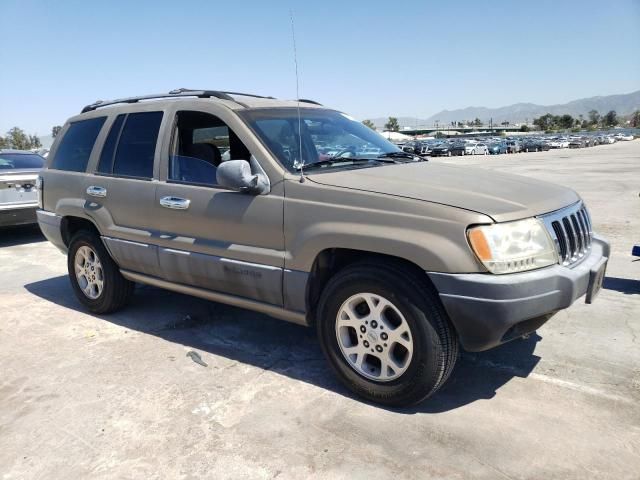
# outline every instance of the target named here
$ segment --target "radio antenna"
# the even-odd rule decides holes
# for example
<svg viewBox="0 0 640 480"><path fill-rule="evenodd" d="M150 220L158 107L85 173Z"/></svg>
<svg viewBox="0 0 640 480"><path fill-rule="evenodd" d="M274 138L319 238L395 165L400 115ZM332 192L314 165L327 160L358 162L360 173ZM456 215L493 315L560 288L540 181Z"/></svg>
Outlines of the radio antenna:
<svg viewBox="0 0 640 480"><path fill-rule="evenodd" d="M302 150L302 144L301 117L300 106L299 83L298 67L296 43L294 23L294 19L292 9L290 9L290 15L292 38L294 62L295 67L296 85L296 95L297 107L298 127L299 148L300 164L300 183L304 183L304 174L303 170L304 166L304 162Z"/></svg>

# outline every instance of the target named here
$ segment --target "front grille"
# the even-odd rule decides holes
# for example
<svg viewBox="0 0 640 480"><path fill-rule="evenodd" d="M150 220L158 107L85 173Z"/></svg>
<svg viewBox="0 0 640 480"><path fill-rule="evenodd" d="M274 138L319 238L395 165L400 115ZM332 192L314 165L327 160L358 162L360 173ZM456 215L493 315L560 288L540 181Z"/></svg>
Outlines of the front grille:
<svg viewBox="0 0 640 480"><path fill-rule="evenodd" d="M579 262L588 255L591 248L593 233L590 216L586 208L582 202L561 210L545 215L541 217L554 241L560 264L566 266L570 266Z"/></svg>

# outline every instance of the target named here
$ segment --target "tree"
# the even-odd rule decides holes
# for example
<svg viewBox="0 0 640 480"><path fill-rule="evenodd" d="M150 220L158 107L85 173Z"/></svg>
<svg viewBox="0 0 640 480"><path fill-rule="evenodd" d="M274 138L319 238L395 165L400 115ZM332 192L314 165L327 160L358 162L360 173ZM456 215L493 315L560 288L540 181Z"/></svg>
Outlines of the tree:
<svg viewBox="0 0 640 480"><path fill-rule="evenodd" d="M29 137L30 149L41 148L42 144L39 138L35 135L29 135Z"/></svg>
<svg viewBox="0 0 640 480"><path fill-rule="evenodd" d="M473 126L479 127L483 125L483 122L478 118L476 118L473 122Z"/></svg>
<svg viewBox="0 0 640 480"><path fill-rule="evenodd" d="M40 140L36 135L27 135L23 130L18 127L14 127L10 130L9 130L4 138L0 137L0 148L9 148L21 150L26 150L43 147Z"/></svg>
<svg viewBox="0 0 640 480"><path fill-rule="evenodd" d="M504 121L500 124L503 126L509 126L510 124L510 122L508 121Z"/></svg>
<svg viewBox="0 0 640 480"><path fill-rule="evenodd" d="M18 127L14 127L7 132L7 140L11 148L21 150L26 150L31 148L29 139L23 130Z"/></svg>
<svg viewBox="0 0 640 480"><path fill-rule="evenodd" d="M373 130L376 130L376 126L375 125L371 120L367 119L366 118L363 122L362 120L363 126L364 124L367 128L368 127Z"/></svg>
<svg viewBox="0 0 640 480"><path fill-rule="evenodd" d="M58 137L57 136L60 132L62 128L63 127L59 126L60 125L52 127L52 137L54 138Z"/></svg>
<svg viewBox="0 0 640 480"><path fill-rule="evenodd" d="M574 125L574 120L572 116L568 114L567 114L560 116L558 123L559 127L565 129L569 129L573 127Z"/></svg>
<svg viewBox="0 0 640 480"><path fill-rule="evenodd" d="M392 131L396 132L400 130L400 126L396 117L388 117L388 121L384 126L386 131Z"/></svg>
<svg viewBox="0 0 640 480"><path fill-rule="evenodd" d="M533 120L533 124L539 127L539 129L544 131L551 130L554 126L556 122L554 116L548 113L544 115Z"/></svg>
<svg viewBox="0 0 640 480"><path fill-rule="evenodd" d="M640 128L640 110L636 110L631 116L630 122L632 127L636 128Z"/></svg>
<svg viewBox="0 0 640 480"><path fill-rule="evenodd" d="M611 109L603 118L603 125L609 127L616 126L618 123L617 115L616 111L612 110Z"/></svg>
<svg viewBox="0 0 640 480"><path fill-rule="evenodd" d="M596 110L592 110L588 112L589 122L590 125L595 126L599 124L601 119L601 117L598 111Z"/></svg>
<svg viewBox="0 0 640 480"><path fill-rule="evenodd" d="M528 126L529 125L523 124L522 124L520 128L520 131L523 132L528 132L530 130Z"/></svg>

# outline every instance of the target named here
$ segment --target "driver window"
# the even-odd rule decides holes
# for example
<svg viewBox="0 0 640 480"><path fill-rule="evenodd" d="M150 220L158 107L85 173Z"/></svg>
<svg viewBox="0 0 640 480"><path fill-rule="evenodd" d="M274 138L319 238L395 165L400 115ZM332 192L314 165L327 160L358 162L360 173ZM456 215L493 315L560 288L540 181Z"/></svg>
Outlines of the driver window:
<svg viewBox="0 0 640 480"><path fill-rule="evenodd" d="M223 161L241 159L250 160L250 152L230 128L216 116L202 112L190 111L177 111L169 162L168 180L177 182L211 186L217 185L216 180L217 168Z"/></svg>

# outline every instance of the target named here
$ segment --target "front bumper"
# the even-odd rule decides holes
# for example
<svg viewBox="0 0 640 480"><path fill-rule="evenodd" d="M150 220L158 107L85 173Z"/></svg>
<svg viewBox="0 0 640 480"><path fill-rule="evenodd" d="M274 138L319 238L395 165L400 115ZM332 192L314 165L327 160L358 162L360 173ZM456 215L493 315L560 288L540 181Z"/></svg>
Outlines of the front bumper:
<svg viewBox="0 0 640 480"><path fill-rule="evenodd" d="M0 227L33 224L37 223L36 213L37 205L27 205L25 206L21 205L19 206L0 206Z"/></svg>
<svg viewBox="0 0 640 480"><path fill-rule="evenodd" d="M592 270L601 265L603 260L609 259L610 245L602 238L594 236L589 256L580 263L571 268L557 265L522 273L499 275L477 273L465 274L428 273L439 293L445 309L457 331L462 345L467 351L479 351L486 350L536 330L554 313L569 306L577 299L586 294Z"/></svg>

